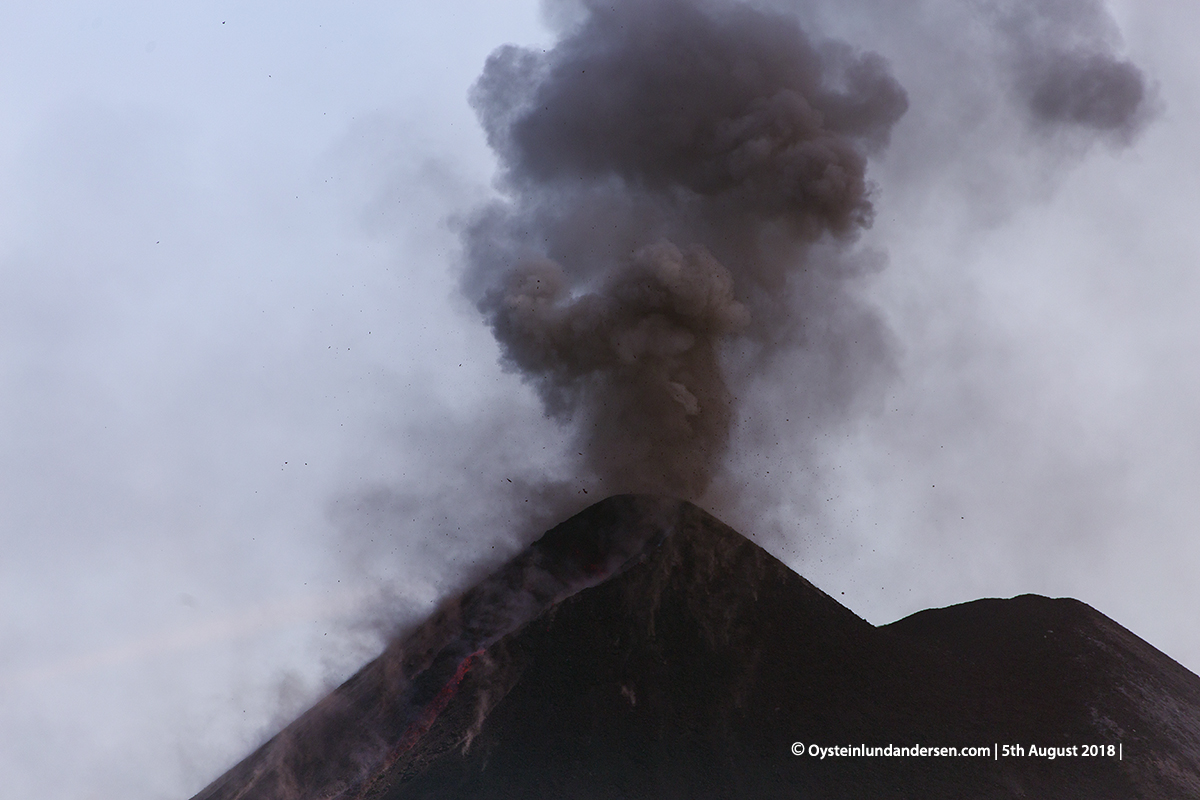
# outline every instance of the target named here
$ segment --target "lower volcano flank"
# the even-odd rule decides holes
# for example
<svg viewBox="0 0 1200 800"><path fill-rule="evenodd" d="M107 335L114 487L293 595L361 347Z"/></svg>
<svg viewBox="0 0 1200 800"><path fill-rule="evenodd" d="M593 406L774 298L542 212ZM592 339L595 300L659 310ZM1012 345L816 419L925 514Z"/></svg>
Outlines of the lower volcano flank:
<svg viewBox="0 0 1200 800"><path fill-rule="evenodd" d="M884 627L871 626L732 529L689 503L642 496L619 496L600 502L553 529L494 575L446 605L407 639L398 641L323 701L196 796L195 800L482 798L992 798L1200 798L1200 679L1097 611L1075 600L1025 596L925 611ZM1022 746L1021 757L820 757L792 755L794 742L812 745L995 747L998 743ZM1042 757L1029 755L1030 746L1060 748L1117 745L1119 757Z"/></svg>

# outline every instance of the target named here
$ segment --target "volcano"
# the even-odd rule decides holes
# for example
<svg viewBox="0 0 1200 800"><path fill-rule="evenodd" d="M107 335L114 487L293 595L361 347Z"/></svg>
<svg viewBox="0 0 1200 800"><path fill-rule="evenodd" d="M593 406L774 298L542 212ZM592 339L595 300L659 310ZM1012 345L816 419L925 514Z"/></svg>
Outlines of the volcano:
<svg viewBox="0 0 1200 800"><path fill-rule="evenodd" d="M1116 623L1078 600L1025 595L923 611L889 625L872 626L729 527L688 502L625 494L604 500L557 526L489 578L457 597L263 746L199 793L193 800L553 798L1169 798L1200 797L1200 678Z"/></svg>

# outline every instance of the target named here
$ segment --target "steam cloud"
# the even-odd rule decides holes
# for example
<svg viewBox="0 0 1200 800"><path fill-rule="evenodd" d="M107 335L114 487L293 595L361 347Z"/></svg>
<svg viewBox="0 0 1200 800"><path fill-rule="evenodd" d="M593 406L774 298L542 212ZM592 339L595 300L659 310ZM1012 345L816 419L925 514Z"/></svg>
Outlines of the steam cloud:
<svg viewBox="0 0 1200 800"><path fill-rule="evenodd" d="M651 2L587 3L587 18L548 53L505 46L491 56L472 98L503 169L500 184L508 198L481 212L468 228L466 290L476 299L503 348L504 361L534 383L549 414L573 423L587 465L608 491L651 491L692 498L704 493L728 445L737 393L722 369L722 346L736 337L770 344L821 327L830 341L854 337L837 306L855 303L846 285L852 274L833 261L809 259L810 246L823 239L847 242L872 222L872 208L865 174L867 153L882 146L907 106L906 95L878 55L856 53L847 44L810 41L794 19L753 9L658 0Z"/></svg>

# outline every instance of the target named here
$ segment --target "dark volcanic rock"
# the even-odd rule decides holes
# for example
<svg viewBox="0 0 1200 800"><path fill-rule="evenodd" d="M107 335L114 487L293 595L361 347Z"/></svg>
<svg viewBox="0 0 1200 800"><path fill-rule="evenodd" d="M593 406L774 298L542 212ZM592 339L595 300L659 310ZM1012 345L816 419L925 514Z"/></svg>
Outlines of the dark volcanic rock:
<svg viewBox="0 0 1200 800"><path fill-rule="evenodd" d="M424 798L1139 798L1200 798L1200 678L1081 602L1026 596L925 611L884 627L871 626L739 534L689 503L623 495L603 501L552 530L501 571L446 606L407 640L395 643L338 690L197 796L196 800L354 797L373 800ZM793 756L793 742L821 745L988 747L987 757ZM1052 759L1028 755L1033 745L1079 754ZM1121 756L1084 757L1085 746L1110 746ZM1026 755L995 758L996 745L1019 745Z"/></svg>

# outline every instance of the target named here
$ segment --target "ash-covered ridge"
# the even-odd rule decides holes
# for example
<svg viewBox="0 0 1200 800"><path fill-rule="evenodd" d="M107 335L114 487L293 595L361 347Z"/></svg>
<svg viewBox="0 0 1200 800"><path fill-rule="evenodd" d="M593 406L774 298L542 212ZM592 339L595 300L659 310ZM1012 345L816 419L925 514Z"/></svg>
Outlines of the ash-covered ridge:
<svg viewBox="0 0 1200 800"><path fill-rule="evenodd" d="M1029 595L925 611L888 626L873 627L735 531L688 502L625 494L602 501L556 527L479 585L447 603L412 635L394 644L331 695L198 795L195 800L303 798L625 798L629 797L982 798L1000 797L1175 798L1200 796L1200 678L1101 614L1078 601ZM1080 749L1086 745L1120 745L1119 758L817 758L792 756L793 742L823 745L992 747L999 744Z"/></svg>
<svg viewBox="0 0 1200 800"><path fill-rule="evenodd" d="M407 637L393 641L381 655L248 758L197 795L194 800L325 798L359 796L367 780L419 742L455 693L467 670L494 644L567 597L615 576L672 532L690 504L672 499L641 495L623 495L602 501L555 527L504 566L466 592L443 603L436 613Z"/></svg>

